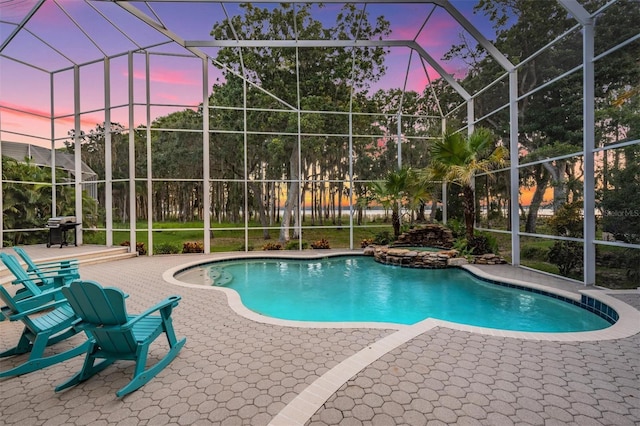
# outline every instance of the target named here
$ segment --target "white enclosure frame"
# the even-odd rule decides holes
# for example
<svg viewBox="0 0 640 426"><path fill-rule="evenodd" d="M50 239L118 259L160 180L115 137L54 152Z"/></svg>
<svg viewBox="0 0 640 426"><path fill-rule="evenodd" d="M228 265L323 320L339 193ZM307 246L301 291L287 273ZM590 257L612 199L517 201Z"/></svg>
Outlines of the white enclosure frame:
<svg viewBox="0 0 640 426"><path fill-rule="evenodd" d="M520 164L518 153L518 102L530 94L518 95L518 72L530 60L554 45L561 37L551 42L534 55L515 66L488 40L447 0L404 0L397 2L386 0L323 0L323 3L355 4L396 3L430 3L442 8L466 30L502 68L508 81L508 103L479 119L474 116L474 100L490 87L472 95L461 86L424 47L414 40L186 40L135 5L143 2L131 0L113 2L140 21L140 25L148 25L188 51L192 57L201 59L202 102L203 114L207 118L211 109L209 105L210 67L215 60L200 49L214 47L279 47L296 48L332 46L351 47L400 47L408 49L437 71L444 80L459 94L463 101L459 108L466 108L467 132L471 133L475 125L490 115L508 108L510 120L509 139L510 164L509 171L512 200L519 191L519 171L536 163ZM89 64L102 62L104 70L104 85L106 220L106 245L112 246L114 228L112 191L114 183L111 160L112 122L111 112L114 107L128 107L129 161L129 193L130 241L137 241L135 190L137 181L144 181L149 195L153 188L153 175L151 161L147 161L147 177L142 179L135 176L135 110L138 105L134 95L134 59L142 53L145 62L146 100L146 155L149 160L152 155L150 80L150 47L138 45L138 49L110 56L103 52L103 58L92 62L77 64L70 68L50 71L26 64L50 75L51 87L51 148L55 148L55 120L59 118L54 114L54 74L71 70L73 74L73 89L75 144L79 145L81 140L80 69ZM598 60L638 39L640 34L594 57L594 31L595 17L617 2L614 0L591 15L575 0L557 0L577 22L567 33L580 29L583 39L582 64L537 88L533 92L555 82L576 71L583 72L583 150L570 155L584 156L583 212L593 212L595 208L595 170L594 155L600 151L614 149L640 142L632 141L600 148L595 144L594 65ZM570 239L584 243L583 284L592 286L596 281L596 245L602 245L640 249L638 245L596 240L595 215L585 213L583 239ZM287 110L298 115L298 156L303 135L300 120L301 114L315 112L301 110L300 102L299 83L297 105L291 105L244 78L243 68L244 88L243 112L245 119L243 132L245 164L243 185L245 194L244 209L248 210L247 200L248 178L246 167L248 130L247 125L247 85L251 84L275 99ZM126 57L128 68L128 99L126 105L111 105L111 64L115 57ZM520 237L525 236L540 237L562 240L566 237L524 233L520 231L518 202L511 202L511 231L486 231L511 233L512 265L520 266ZM209 121L205 119L201 130L203 149L203 175L201 180L204 193L209 195L213 178L210 174L210 135ZM80 150L75 150L75 203L76 216L82 217L82 179ZM13 60L3 55L4 50L45 2L39 0L16 28L0 45L0 56ZM204 196L204 252L210 252L211 214L210 197ZM349 143L349 178L353 183L353 138L366 135L353 135L354 111L346 112L349 122L349 132L345 135ZM353 195L350 191L349 221L350 249L354 248ZM147 212L148 219L147 240L149 248L153 247L152 203L148 203ZM305 0L278 0L277 3L307 4L318 2ZM398 110L398 141L402 140L401 123L403 112ZM248 247L249 226L245 215L245 247ZM443 191L443 213L446 224L446 191ZM398 166L402 165L401 143L398 143ZM238 0L216 0L222 4L238 4ZM16 230L4 229L4 221L0 221L0 230L3 234ZM78 228L78 243L82 244L83 228ZM273 4L275 1L255 0L251 3ZM199 0L155 0L148 3L168 1L175 2ZM3 128L0 120L0 131L10 135L13 131ZM448 116L439 117L445 130ZM53 175L52 188L60 184ZM99 43L84 34L100 50ZM55 216L55 190L53 190L53 211ZM540 161L552 161L565 157L557 157ZM302 182L301 176L298 180L299 188ZM87 0L88 4L99 0ZM0 196L0 208L4 201Z"/></svg>

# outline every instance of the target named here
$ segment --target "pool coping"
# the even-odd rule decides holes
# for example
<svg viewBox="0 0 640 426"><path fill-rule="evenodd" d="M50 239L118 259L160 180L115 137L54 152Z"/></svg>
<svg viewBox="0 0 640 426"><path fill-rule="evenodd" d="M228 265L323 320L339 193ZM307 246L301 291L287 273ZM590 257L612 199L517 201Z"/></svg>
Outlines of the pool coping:
<svg viewBox="0 0 640 426"><path fill-rule="evenodd" d="M329 257L351 255L363 255L359 252L349 251L317 254L312 252L303 254L297 253L279 253L225 254L184 264L167 270L162 276L165 281L179 286L220 291L227 295L229 305L237 314L254 321L285 327L322 328L368 328L393 330L392 332L348 357L319 377L297 395L269 422L269 426L304 426L312 417L342 386L375 361L420 335L438 327L444 327L456 330L499 337L541 341L581 342L624 338L640 333L640 311L598 289L583 289L575 293L521 280L508 279L490 274L472 265L462 267L472 274L488 280L541 290L547 293L553 293L572 300L580 300L583 294L605 303L616 310L619 316L618 321L607 329L585 332L561 333L543 333L510 331L465 325L432 318L428 318L412 325L381 323L343 322L313 322L282 320L264 316L251 311L243 305L237 292L228 288L186 283L173 278L175 273L201 264L226 260L252 259L263 258L318 259Z"/></svg>
<svg viewBox="0 0 640 426"><path fill-rule="evenodd" d="M605 329L581 332L566 332L560 333L512 331L467 325L437 319L429 318L412 325L380 322L323 322L284 320L262 315L250 310L244 306L238 293L234 290L228 288L188 283L177 280L174 275L179 272L203 264L231 260L270 258L299 259L304 260L321 259L329 257L363 255L360 251L343 251L321 252L316 251L300 252L268 252L223 253L189 262L167 270L163 274L163 279L172 284L185 287L221 291L226 295L229 307L241 316L257 322L280 326L304 328L361 328L370 329L403 330L427 322L432 322L451 329L494 336L533 340L577 342L608 340L628 337L640 333L640 311L622 301L611 296L603 289L588 287L581 289L576 293L526 281L501 277L489 273L470 264L459 267L474 275L485 280L538 290L543 293L554 294L564 298L580 302L583 295L604 303L615 310L619 317L615 323Z"/></svg>

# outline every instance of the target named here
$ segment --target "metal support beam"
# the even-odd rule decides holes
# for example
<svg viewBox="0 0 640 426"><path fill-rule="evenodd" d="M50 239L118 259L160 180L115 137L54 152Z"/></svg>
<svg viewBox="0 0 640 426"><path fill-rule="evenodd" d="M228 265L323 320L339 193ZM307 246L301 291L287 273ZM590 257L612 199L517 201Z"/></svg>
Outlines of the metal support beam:
<svg viewBox="0 0 640 426"><path fill-rule="evenodd" d="M81 128L80 113L81 109L80 100L80 71L77 65L73 68L74 72L74 129L75 133L74 138L74 169L75 177L74 181L75 197L75 210L76 222L80 223L77 228L75 233L76 237L75 244L82 245L82 224L83 220L82 187L82 167L81 144ZM55 155L54 150L51 155ZM55 173L54 169L51 173Z"/></svg>
<svg viewBox="0 0 640 426"><path fill-rule="evenodd" d="M514 66L489 40L485 38L479 30L469 21L447 0L443 0L441 6L483 47L505 71L509 71L513 70Z"/></svg>
<svg viewBox="0 0 640 426"><path fill-rule="evenodd" d="M509 96L510 130L509 149L510 157L510 215L511 241L512 265L516 266L520 266L520 243L519 220L519 166L518 135L519 130L518 115L518 70L513 70L509 75Z"/></svg>
<svg viewBox="0 0 640 426"><path fill-rule="evenodd" d="M45 2L45 0L39 0L24 17L20 23L14 29L4 41L0 46L0 54L15 37L23 28L32 17L39 9ZM8 8L15 5L7 5Z"/></svg>
<svg viewBox="0 0 640 426"><path fill-rule="evenodd" d="M159 23L151 18L139 9L129 3L129 1L115 1L117 4L142 21L178 44L185 47L196 56L202 59L206 59L207 55L195 47L186 47L185 42L182 38Z"/></svg>
<svg viewBox="0 0 640 426"><path fill-rule="evenodd" d="M354 160L353 151L354 150L353 143L353 110L352 106L353 102L353 96L351 93L350 104L350 112L348 118L349 131L348 144L349 156L348 160L349 164L349 192L348 190L349 198L349 249L354 250L354 207L354 175L353 164Z"/></svg>
<svg viewBox="0 0 640 426"><path fill-rule="evenodd" d="M305 47L309 48L320 47L405 47L415 51L425 60L467 101L471 96L425 49L416 42L412 40L189 40L181 43L187 48L208 47L231 47L246 48L267 47L294 48Z"/></svg>
<svg viewBox="0 0 640 426"><path fill-rule="evenodd" d="M442 5L446 0L372 0L289 0L277 0L277 3L291 4L301 4L324 3L329 4L333 3L344 4L355 4L359 5L363 3L380 4L395 4L400 3L415 4L434 3L432 4ZM157 3L167 2L174 3L182 3L214 2L214 0L152 0ZM215 3L232 4L243 3L240 0L215 0ZM124 3L145 2L149 0L129 0L125 1L119 0L108 0L119 4ZM276 3L274 0L252 0L251 3L260 4L266 3L271 4Z"/></svg>
<svg viewBox="0 0 640 426"><path fill-rule="evenodd" d="M249 216L248 207L249 209L248 201L249 197L248 180L248 166L247 162L248 156L248 116L247 112L248 104L248 99L247 80L243 80L243 159L243 175L244 179L243 186L244 202L243 206L244 226L245 226L244 233L244 242L245 252L249 250Z"/></svg>
<svg viewBox="0 0 640 426"><path fill-rule="evenodd" d="M111 118L110 75L110 59L105 57L104 64L104 88L105 110L105 159L105 198L106 242L107 247L113 246L113 184L112 145L112 127Z"/></svg>
<svg viewBox="0 0 640 426"><path fill-rule="evenodd" d="M558 3L563 7L582 25L588 25L592 20L590 14L579 4L577 0L558 0Z"/></svg>
<svg viewBox="0 0 640 426"><path fill-rule="evenodd" d="M151 107L150 84L151 77L150 68L150 56L147 50L144 57L145 59L145 84L146 106L146 148L147 168L146 172L147 208L147 253L150 257L153 253L153 206L154 204L152 200L153 188L153 174L152 161L153 155L151 143Z"/></svg>
<svg viewBox="0 0 640 426"><path fill-rule="evenodd" d="M442 222L445 226L447 223L447 216L448 212L447 205L448 200L447 197L447 182L443 180L442 185ZM446 134L447 128L447 119L443 116L441 121L441 125L442 135Z"/></svg>
<svg viewBox="0 0 640 426"><path fill-rule="evenodd" d="M423 48L419 44L415 42L408 43L408 47L412 48L437 71L442 78L466 101L471 100L471 96L453 77L453 75L447 73L445 69Z"/></svg>
<svg viewBox="0 0 640 426"><path fill-rule="evenodd" d="M129 204L130 244L129 253L136 253L136 244L137 240L136 235L136 197L135 170L135 134L134 115L134 77L133 52L128 52L128 101L129 115L128 119L129 147L128 158L129 180Z"/></svg>
<svg viewBox="0 0 640 426"><path fill-rule="evenodd" d="M595 99L594 46L594 22L591 20L583 26L583 141L584 169L583 192L584 196L583 203L584 217L583 221L584 255L583 261L584 275L584 285L595 285L596 277L595 269L596 261L595 232L596 228L595 221L595 167L594 160L595 138Z"/></svg>
<svg viewBox="0 0 640 426"><path fill-rule="evenodd" d="M50 121L50 138L51 136L50 146L51 176L51 213L52 217L57 216L57 201L56 184L57 180L55 171L56 167L55 146L55 121L53 117L55 116L55 105L54 101L55 97L55 84L54 75L50 73L49 75L50 79L50 117L48 117Z"/></svg>
<svg viewBox="0 0 640 426"><path fill-rule="evenodd" d="M208 80L209 68L209 61L206 59L202 59L202 80L203 100L202 109L203 131L203 198L203 206L204 238L204 253L210 253L211 249L211 200L210 163L210 139L209 116L209 96L208 92L209 84Z"/></svg>
<svg viewBox="0 0 640 426"><path fill-rule="evenodd" d="M408 40L255 40L251 39L233 40L187 40L182 43L186 48L207 47L255 48L261 47L282 48L312 48L335 47L340 47L344 48L351 47L407 47L414 41Z"/></svg>

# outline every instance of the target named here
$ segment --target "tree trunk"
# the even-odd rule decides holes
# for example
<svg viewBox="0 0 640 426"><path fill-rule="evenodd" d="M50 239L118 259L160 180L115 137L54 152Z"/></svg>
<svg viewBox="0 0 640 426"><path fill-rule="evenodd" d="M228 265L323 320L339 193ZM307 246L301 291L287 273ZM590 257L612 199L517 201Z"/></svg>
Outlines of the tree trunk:
<svg viewBox="0 0 640 426"><path fill-rule="evenodd" d="M392 224L394 233L394 237L397 239L398 238L400 234L401 224L400 222L399 207L396 202L392 207Z"/></svg>
<svg viewBox="0 0 640 426"><path fill-rule="evenodd" d="M525 232L530 233L535 233L536 229L536 223L539 209L544 197L544 193L546 190L549 177L548 173L545 172L544 169L540 168L539 173L536 177L536 187L527 214L525 226Z"/></svg>
<svg viewBox="0 0 640 426"><path fill-rule="evenodd" d="M469 242L474 236L475 207L474 192L472 187L466 184L463 188L463 195L464 217L465 221L466 237Z"/></svg>
<svg viewBox="0 0 640 426"><path fill-rule="evenodd" d="M438 205L437 202L438 202L437 197L434 197L431 204L431 209L429 217L429 221L431 222L435 222L436 218Z"/></svg>
<svg viewBox="0 0 640 426"><path fill-rule="evenodd" d="M566 201L567 197L565 183L566 180L564 172L566 165L566 161L562 160L557 160L555 166L549 163L542 163L543 166L547 171L551 175L554 189L553 208L555 214Z"/></svg>
<svg viewBox="0 0 640 426"><path fill-rule="evenodd" d="M338 210L337 217L338 215L337 222L338 226L342 226L342 194L344 189L344 185L341 181L338 185L338 207L337 205Z"/></svg>
<svg viewBox="0 0 640 426"><path fill-rule="evenodd" d="M262 189L262 183L256 183L254 184L250 184L255 194L256 202L256 207L258 211L258 215L260 223L263 228L263 238L266 240L270 239L269 230L265 228L268 226L267 209L269 208L265 205L265 201Z"/></svg>
<svg viewBox="0 0 640 426"><path fill-rule="evenodd" d="M426 220L425 212L426 208L426 204L422 201L420 201L420 203L416 217L416 221L421 222L425 222Z"/></svg>
<svg viewBox="0 0 640 426"><path fill-rule="evenodd" d="M290 233L289 233L291 221L291 217L298 202L299 177L298 176L298 150L294 148L290 157L290 175L291 179L287 193L287 197L283 214L283 217L280 229L279 242L286 242L290 240ZM296 222L294 226L297 226L297 219L299 215L295 214Z"/></svg>

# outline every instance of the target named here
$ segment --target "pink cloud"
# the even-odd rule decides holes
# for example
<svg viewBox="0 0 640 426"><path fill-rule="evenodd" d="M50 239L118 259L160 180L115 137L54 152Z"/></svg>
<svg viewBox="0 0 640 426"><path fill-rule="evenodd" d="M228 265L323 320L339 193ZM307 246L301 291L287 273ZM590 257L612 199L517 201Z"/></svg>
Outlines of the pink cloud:
<svg viewBox="0 0 640 426"><path fill-rule="evenodd" d="M50 119L50 112L42 109L29 107L22 105L12 103L8 102L0 102L0 106L3 110L3 114L23 117L27 116L33 118L48 120Z"/></svg>
<svg viewBox="0 0 640 426"><path fill-rule="evenodd" d="M200 81L194 80L191 75L191 71L178 70L174 70L154 68L150 73L150 80L153 82L181 85L195 85L200 84ZM139 69L134 72L134 78L136 79L145 80L145 73Z"/></svg>
<svg viewBox="0 0 640 426"><path fill-rule="evenodd" d="M426 48L444 48L448 49L451 45L454 38L457 43L457 33L463 30L462 29L457 22L450 20L439 20L427 24L418 36L416 40L419 44Z"/></svg>
<svg viewBox="0 0 640 426"><path fill-rule="evenodd" d="M407 90L413 90L420 93L426 88L429 83L427 76L425 74L423 69L412 69L409 73ZM438 78L440 78L439 74L434 70L430 68L427 68L429 74L429 78L433 81Z"/></svg>
<svg viewBox="0 0 640 426"><path fill-rule="evenodd" d="M12 123L18 128L23 127L24 123L21 119L27 118L33 120L39 120L43 122L49 123L50 119L50 112L42 109L29 107L22 105L4 102L0 102L0 109L2 109L3 116L9 116L17 118L18 120ZM94 126L98 123L103 122L105 118L90 114L82 114L80 121L82 126ZM75 121L72 115L57 119L57 122L65 123L73 126ZM3 124L8 124L3 120Z"/></svg>
<svg viewBox="0 0 640 426"><path fill-rule="evenodd" d="M159 98L171 101L176 102L180 101L181 99L179 96L167 93L160 93L156 95Z"/></svg>
<svg viewBox="0 0 640 426"><path fill-rule="evenodd" d="M422 27L424 16L418 15L419 16L409 20L405 20L402 25L393 28L391 37L394 39L405 40L411 40L416 39L424 47L449 46L451 43L451 37L460 27L455 20L448 17L440 17L432 16L418 35L418 30Z"/></svg>
<svg viewBox="0 0 640 426"><path fill-rule="evenodd" d="M407 26L409 27L404 27L394 28L392 32L392 38L400 40L413 40L416 35L417 31L416 27L411 27Z"/></svg>

